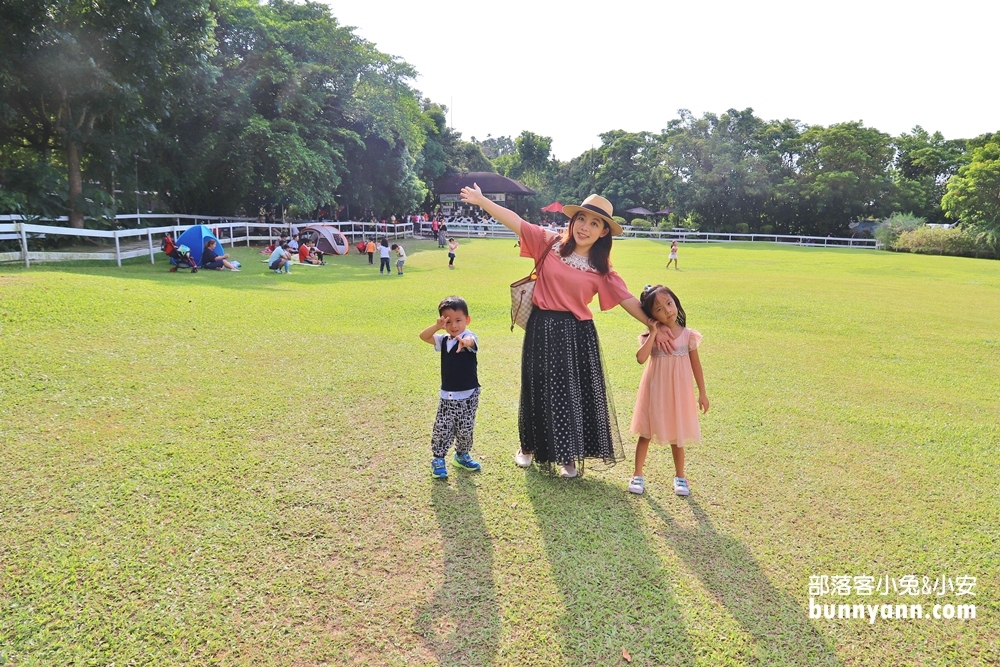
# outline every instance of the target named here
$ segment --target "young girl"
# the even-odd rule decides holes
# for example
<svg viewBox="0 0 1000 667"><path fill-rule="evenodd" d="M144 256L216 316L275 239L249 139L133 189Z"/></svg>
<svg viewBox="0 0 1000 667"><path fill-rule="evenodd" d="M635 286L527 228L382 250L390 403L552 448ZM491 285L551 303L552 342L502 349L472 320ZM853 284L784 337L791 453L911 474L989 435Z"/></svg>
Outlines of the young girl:
<svg viewBox="0 0 1000 667"><path fill-rule="evenodd" d="M675 270L679 270L677 263L677 244L676 240L671 242L670 253L668 259L668 263L666 264L666 268L670 267L671 262L674 264Z"/></svg>
<svg viewBox="0 0 1000 667"><path fill-rule="evenodd" d="M397 275L403 275L403 268L406 258L406 254L404 250L401 245L396 244L392 244L391 249L396 251L397 255L396 267L397 269Z"/></svg>
<svg viewBox="0 0 1000 667"><path fill-rule="evenodd" d="M459 245L454 238L448 238L448 246L449 268L454 270L454 262L456 254L455 254L457 249Z"/></svg>
<svg viewBox="0 0 1000 667"><path fill-rule="evenodd" d="M628 488L631 493L641 494L644 490L643 467L651 439L660 444L670 444L675 467L674 493L686 497L690 492L684 469L684 446L701 440L698 418L698 407L706 414L709 408L702 368L697 350L702 339L702 334L686 327L686 315L677 296L667 286L646 286L640 300L642 309L652 320L648 325L649 331L640 336L641 346L635 357L640 364L646 363L640 384L630 431L639 437L636 449L634 474ZM674 351L669 355L653 347L656 334L665 329L673 333ZM697 383L700 398L695 402L692 381Z"/></svg>
<svg viewBox="0 0 1000 667"><path fill-rule="evenodd" d="M383 272L383 267L385 271L385 275L391 275L390 262L390 248L387 240L384 238L380 240L379 248L380 256L380 276Z"/></svg>
<svg viewBox="0 0 1000 667"><path fill-rule="evenodd" d="M623 232L614 218L611 202L597 195L588 196L580 206L565 206L563 213L571 219L566 232L560 236L521 219L516 213L486 198L477 185L461 189L461 202L478 206L520 237L520 255L541 263L532 299L534 307L526 327L521 360L521 392L518 416L520 447L514 458L517 465L527 468L535 461L543 471L572 479L580 474L587 459L611 466L625 457L602 362L598 337L589 305L596 295L603 311L619 306L645 325L649 318L610 264L612 237ZM673 350L669 330L653 336L665 353Z"/></svg>

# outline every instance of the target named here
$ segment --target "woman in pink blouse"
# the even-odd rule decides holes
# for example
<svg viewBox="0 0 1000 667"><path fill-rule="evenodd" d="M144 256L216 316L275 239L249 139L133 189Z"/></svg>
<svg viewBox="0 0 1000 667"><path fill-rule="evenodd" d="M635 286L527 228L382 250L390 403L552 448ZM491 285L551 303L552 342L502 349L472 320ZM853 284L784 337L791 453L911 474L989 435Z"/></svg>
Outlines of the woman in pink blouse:
<svg viewBox="0 0 1000 667"><path fill-rule="evenodd" d="M620 306L645 325L649 320L618 274L611 270L610 254L613 236L621 233L621 228L612 218L613 207L603 196L591 195L579 206L566 206L563 211L571 221L561 236L522 220L516 213L485 198L476 184L461 190L462 202L479 206L520 237L521 256L543 261L533 295L534 308L527 326L522 353L519 419L520 449L514 457L518 465L528 468L534 459L545 472L558 472L563 478L581 475L586 459L597 459L609 467L625 457L603 368L597 334L588 304L597 296L602 311ZM673 351L669 334L660 334L656 344L665 351Z"/></svg>

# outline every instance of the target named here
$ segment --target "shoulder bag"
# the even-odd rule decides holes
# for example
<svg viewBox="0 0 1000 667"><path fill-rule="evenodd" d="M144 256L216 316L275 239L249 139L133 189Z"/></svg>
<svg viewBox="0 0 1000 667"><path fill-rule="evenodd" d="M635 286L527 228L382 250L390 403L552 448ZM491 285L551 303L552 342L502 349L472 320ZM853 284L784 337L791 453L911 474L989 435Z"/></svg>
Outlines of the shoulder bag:
<svg viewBox="0 0 1000 667"><path fill-rule="evenodd" d="M549 243L544 253L527 276L515 282L510 285L511 297L511 323L510 330L513 331L515 324L525 330L534 306L532 300L536 282L541 265L549 255L553 246L560 236L556 235Z"/></svg>

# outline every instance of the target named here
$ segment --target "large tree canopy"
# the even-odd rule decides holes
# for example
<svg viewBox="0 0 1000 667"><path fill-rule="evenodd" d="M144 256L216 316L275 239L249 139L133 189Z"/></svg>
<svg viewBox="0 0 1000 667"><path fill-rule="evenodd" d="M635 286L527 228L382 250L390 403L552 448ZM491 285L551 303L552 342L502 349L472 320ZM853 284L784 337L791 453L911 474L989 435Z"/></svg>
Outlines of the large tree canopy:
<svg viewBox="0 0 1000 667"><path fill-rule="evenodd" d="M73 225L94 224L139 204L139 191L168 211L228 215L296 208L300 211L332 210L351 217L386 216L429 207L434 180L453 172L496 170L533 188L538 196L524 202L532 212L554 200L578 202L594 191L608 197L618 211L636 207L675 209L669 224L696 225L706 231L844 235L855 220L885 219L896 211L936 222L948 214L982 230L995 230L997 217L991 206L996 135L952 141L918 127L895 138L857 121L812 127L795 120L764 120L749 109L694 115L684 109L659 132L606 131L600 145L564 163L552 157L552 138L532 132L467 141L447 123L447 108L423 97L412 87L416 72L406 62L381 52L336 20L326 3L292 0L48 0L8 0L0 5L0 194L0 212L23 212L48 217L68 214Z"/></svg>
<svg viewBox="0 0 1000 667"><path fill-rule="evenodd" d="M188 93L189 84L208 72L204 59L212 47L211 19L207 0L178 0L156 4L126 0L65 0L43 3L26 0L10 0L0 8L0 103L0 145L27 162L64 165L68 184L66 204L72 226L82 227L85 205L83 174L93 160L111 162L111 151L127 152L138 135L172 112L176 102Z"/></svg>
<svg viewBox="0 0 1000 667"><path fill-rule="evenodd" d="M360 215L377 215L413 209L424 202L430 180L451 168L493 169L480 150L437 121L431 103L422 104L411 83L417 73L406 63L383 53L337 22L325 4L284 0L179 0L157 3L116 0L66 0L41 4L15 0L2 6L4 31L0 38L0 153L0 205L39 209L39 192L52 190L54 174L64 174L62 205L74 224L130 206L129 191L156 190L160 202L174 211L227 215L295 205L307 211L332 204ZM43 214L62 214L51 206Z"/></svg>
<svg viewBox="0 0 1000 667"><path fill-rule="evenodd" d="M959 219L989 236L995 244L1000 238L1000 143L991 142L973 150L971 161L960 169L957 174L948 182L947 191L942 202L945 211L954 218Z"/></svg>

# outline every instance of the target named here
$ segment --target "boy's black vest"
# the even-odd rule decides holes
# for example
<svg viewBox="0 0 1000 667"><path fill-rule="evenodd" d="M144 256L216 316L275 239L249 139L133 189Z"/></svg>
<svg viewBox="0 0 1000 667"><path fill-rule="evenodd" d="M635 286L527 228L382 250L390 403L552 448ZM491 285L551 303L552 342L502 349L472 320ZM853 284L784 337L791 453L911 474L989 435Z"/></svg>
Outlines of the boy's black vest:
<svg viewBox="0 0 1000 667"><path fill-rule="evenodd" d="M440 388L444 391L455 392L466 391L479 387L477 372L477 354L468 350L464 350L456 343L450 352L448 346L449 339L446 337L441 340L441 368L442 384Z"/></svg>

